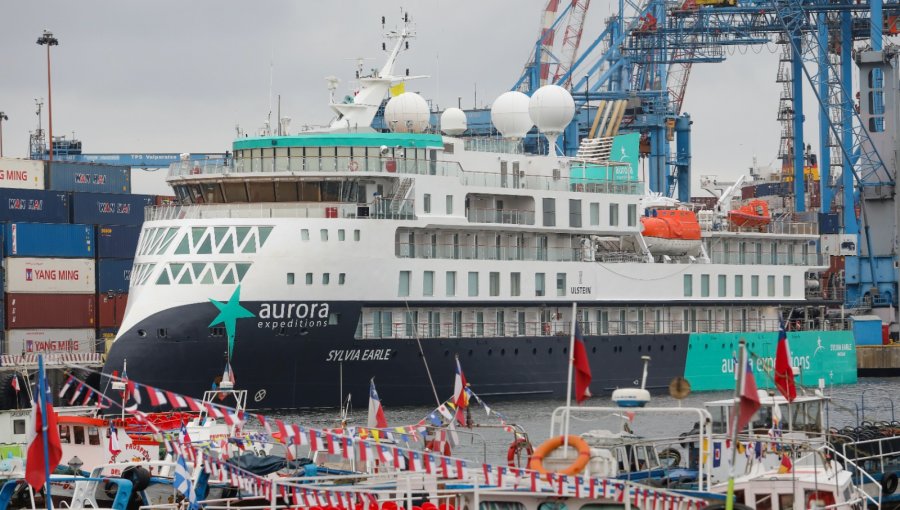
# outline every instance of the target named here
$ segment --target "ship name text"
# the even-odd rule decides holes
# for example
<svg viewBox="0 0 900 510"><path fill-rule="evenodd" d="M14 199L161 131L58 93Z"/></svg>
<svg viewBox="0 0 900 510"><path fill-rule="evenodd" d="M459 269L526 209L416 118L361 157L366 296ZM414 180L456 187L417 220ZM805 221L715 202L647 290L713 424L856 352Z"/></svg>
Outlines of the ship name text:
<svg viewBox="0 0 900 510"><path fill-rule="evenodd" d="M386 361L390 360L392 354L391 349L346 349L344 350L330 350L327 355L326 362L362 361Z"/></svg>

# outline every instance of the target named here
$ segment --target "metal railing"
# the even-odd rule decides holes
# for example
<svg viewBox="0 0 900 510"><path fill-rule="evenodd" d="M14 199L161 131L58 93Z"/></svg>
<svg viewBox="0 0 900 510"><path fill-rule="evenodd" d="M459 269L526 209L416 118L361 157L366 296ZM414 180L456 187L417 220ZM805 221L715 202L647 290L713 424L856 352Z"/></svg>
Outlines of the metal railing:
<svg viewBox="0 0 900 510"><path fill-rule="evenodd" d="M512 171L508 173L465 171L458 162L402 159L352 157L283 157L279 158L252 158L238 159L227 165L217 160L173 163L169 168L168 178L193 176L216 175L224 176L282 172L294 174L308 172L390 173L457 177L463 185L520 189L639 195L645 190L641 181L627 181L527 174Z"/></svg>
<svg viewBox="0 0 900 510"><path fill-rule="evenodd" d="M467 212L468 221L474 223L493 223L523 225L533 225L535 221L535 211L531 210L499 209L485 209L469 208Z"/></svg>
<svg viewBox="0 0 900 510"><path fill-rule="evenodd" d="M759 254L752 251L746 251L742 253L738 250L731 250L725 252L713 249L710 255L711 262L717 264L750 265L785 265L808 266L817 266L823 264L824 256L818 253L796 253L792 255L786 253L780 252L773 254L770 251Z"/></svg>
<svg viewBox="0 0 900 510"><path fill-rule="evenodd" d="M396 255L401 258L468 260L543 261L560 262L583 261L591 260L588 254L579 248L557 247L549 248L494 246L481 245L477 246L465 246L456 244L396 243Z"/></svg>
<svg viewBox="0 0 900 510"><path fill-rule="evenodd" d="M325 218L411 220L416 219L413 200L397 200L381 198L367 204L330 203L326 202L316 203L303 202L206 204L149 206L145 208L145 221L184 219L255 218Z"/></svg>
<svg viewBox="0 0 900 510"><path fill-rule="evenodd" d="M520 321L514 319L503 322L412 322L396 321L389 323L362 323L357 332L357 338L364 339L397 338L469 338L492 337L553 337L570 335L570 323L566 321ZM617 335L695 333L762 332L774 332L779 330L780 324L777 319L691 320L619 320L611 318L607 321L589 321L579 322L584 335ZM807 330L848 330L849 320L828 320L824 321L792 321L792 331ZM402 320L402 312L398 313Z"/></svg>

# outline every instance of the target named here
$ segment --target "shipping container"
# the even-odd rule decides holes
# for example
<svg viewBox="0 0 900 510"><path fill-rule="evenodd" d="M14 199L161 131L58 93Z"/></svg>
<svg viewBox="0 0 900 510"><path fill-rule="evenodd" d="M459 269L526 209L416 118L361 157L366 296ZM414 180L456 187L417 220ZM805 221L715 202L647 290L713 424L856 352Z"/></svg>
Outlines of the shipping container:
<svg viewBox="0 0 900 510"><path fill-rule="evenodd" d="M95 263L94 259L31 258L16 258L8 257L4 259L5 277L5 290L9 293L55 293L92 294L96 292Z"/></svg>
<svg viewBox="0 0 900 510"><path fill-rule="evenodd" d="M30 353L93 353L96 340L96 329L20 329L20 330L7 330L4 353L18 355Z"/></svg>
<svg viewBox="0 0 900 510"><path fill-rule="evenodd" d="M142 225L144 217L144 207L155 204L155 197L151 195L126 195L102 193L77 193L72 195L72 211L71 222L98 225Z"/></svg>
<svg viewBox="0 0 900 510"><path fill-rule="evenodd" d="M35 190L45 190L44 161L40 160L32 160L8 158L0 158L0 188L30 189Z"/></svg>
<svg viewBox="0 0 900 510"><path fill-rule="evenodd" d="M5 296L5 305L7 320L7 329L56 328L62 328L75 329L96 327L96 294L35 294L13 293Z"/></svg>
<svg viewBox="0 0 900 510"><path fill-rule="evenodd" d="M839 215L836 213L819 213L818 215L819 235L831 235L840 233L840 226Z"/></svg>
<svg viewBox="0 0 900 510"><path fill-rule="evenodd" d="M136 250L141 230L141 226L129 225L102 225L97 227L97 243L96 252L98 258L133 258L136 254Z"/></svg>
<svg viewBox="0 0 900 510"><path fill-rule="evenodd" d="M130 194L131 190L131 167L107 165L92 163L82 163L55 161L50 167L47 173L47 189L61 191Z"/></svg>
<svg viewBox="0 0 900 510"><path fill-rule="evenodd" d="M20 222L69 223L70 213L70 194L66 192L0 188L0 222L16 221Z"/></svg>
<svg viewBox="0 0 900 510"><path fill-rule="evenodd" d="M77 258L93 258L95 254L94 227L90 225L72 224L24 223L9 223L2 226L0 233L3 237L4 256L19 257L54 257Z"/></svg>
<svg viewBox="0 0 900 510"><path fill-rule="evenodd" d="M97 337L96 352L106 353L109 352L118 332L118 328L103 328L98 330Z"/></svg>
<svg viewBox="0 0 900 510"><path fill-rule="evenodd" d="M124 293L104 293L98 295L98 326L101 328L118 328L122 323L124 316L128 295Z"/></svg>
<svg viewBox="0 0 900 510"><path fill-rule="evenodd" d="M111 292L116 293L128 293L131 272L134 260L132 259L99 259L97 263L97 292L103 294Z"/></svg>
<svg viewBox="0 0 900 510"><path fill-rule="evenodd" d="M756 185L748 185L741 188L741 196L742 200L744 200L756 197Z"/></svg>

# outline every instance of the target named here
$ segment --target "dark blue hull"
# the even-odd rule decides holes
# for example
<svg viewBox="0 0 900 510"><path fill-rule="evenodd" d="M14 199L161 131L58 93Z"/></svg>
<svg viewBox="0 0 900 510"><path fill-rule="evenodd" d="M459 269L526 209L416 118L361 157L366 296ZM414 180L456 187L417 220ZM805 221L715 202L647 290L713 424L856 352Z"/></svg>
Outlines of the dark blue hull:
<svg viewBox="0 0 900 510"><path fill-rule="evenodd" d="M237 388L249 390L248 407L283 409L339 406L341 389L360 398L368 394L369 380L375 378L381 397L393 405L429 405L435 401L421 354L426 358L440 399L452 397L454 377L454 356L458 355L467 378L476 394L494 399L540 398L565 398L569 336L518 336L492 337L356 339L357 326L361 303L331 303L329 312L340 318L338 324L326 325L327 320L301 319L275 324L265 319L239 319L232 361ZM103 373L121 372L126 358L128 376L136 381L200 398L223 373L228 340L223 336L210 336L209 324L215 316L215 309L206 303L171 309L150 317L120 336L109 353ZM688 343L688 334L586 336L585 340L593 375L592 392L599 395L620 387L635 387L642 372L641 355L653 356L647 388L665 389L673 377L683 376ZM259 317L260 303L242 302Z"/></svg>

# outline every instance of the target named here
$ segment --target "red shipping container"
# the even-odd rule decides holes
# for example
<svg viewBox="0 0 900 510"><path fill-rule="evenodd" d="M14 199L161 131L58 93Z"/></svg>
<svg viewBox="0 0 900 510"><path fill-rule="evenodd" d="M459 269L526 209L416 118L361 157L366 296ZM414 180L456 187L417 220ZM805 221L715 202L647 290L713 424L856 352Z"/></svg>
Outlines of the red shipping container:
<svg viewBox="0 0 900 510"><path fill-rule="evenodd" d="M128 294L102 294L98 296L99 308L99 315L98 328L118 328L122 323L125 311Z"/></svg>
<svg viewBox="0 0 900 510"><path fill-rule="evenodd" d="M92 294L49 294L27 293L8 293L6 297L7 329L56 328L76 329L94 328L96 321L96 296Z"/></svg>

